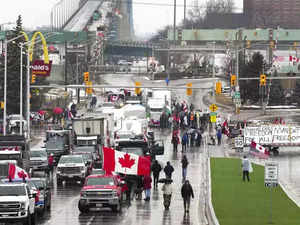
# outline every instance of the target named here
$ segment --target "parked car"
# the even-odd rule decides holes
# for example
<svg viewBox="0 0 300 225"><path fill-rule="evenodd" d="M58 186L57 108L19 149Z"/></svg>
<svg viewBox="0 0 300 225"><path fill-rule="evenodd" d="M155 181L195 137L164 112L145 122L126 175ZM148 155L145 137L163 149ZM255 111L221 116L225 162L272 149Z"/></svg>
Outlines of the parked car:
<svg viewBox="0 0 300 225"><path fill-rule="evenodd" d="M104 175L105 173L106 172L102 169L99 169L93 168L90 175Z"/></svg>
<svg viewBox="0 0 300 225"><path fill-rule="evenodd" d="M24 225L31 224L35 224L36 219L35 204L35 195L30 192L29 186L25 183L10 183L12 182L4 184L0 184L0 223L4 223L13 222L13 223L20 222Z"/></svg>
<svg viewBox="0 0 300 225"><path fill-rule="evenodd" d="M129 130L125 131L116 131L115 134L115 146L118 146L119 142L125 141L129 141L135 137L135 135L132 131L128 131Z"/></svg>
<svg viewBox="0 0 300 225"><path fill-rule="evenodd" d="M85 163L82 155L62 155L60 159L57 166L56 171L56 177L57 183L58 185L62 184L63 181L79 181L83 183L87 174L87 166Z"/></svg>
<svg viewBox="0 0 300 225"><path fill-rule="evenodd" d="M122 197L123 193L122 191L122 187L125 183L122 181L120 181L116 175L89 175L86 179L83 187L80 194L80 199L78 205L79 210L83 213L88 212L90 208L97 208L108 207L112 209L113 211L117 212L121 211L122 207Z"/></svg>
<svg viewBox="0 0 300 225"><path fill-rule="evenodd" d="M40 210L43 214L46 210L50 210L51 208L51 194L50 183L48 179L46 178L30 178L31 182L34 183L40 193L39 195L39 199L38 203L41 207L40 206Z"/></svg>
<svg viewBox="0 0 300 225"><path fill-rule="evenodd" d="M44 171L48 170L48 158L47 154L46 149L31 149L30 152L30 168L32 168L32 171Z"/></svg>

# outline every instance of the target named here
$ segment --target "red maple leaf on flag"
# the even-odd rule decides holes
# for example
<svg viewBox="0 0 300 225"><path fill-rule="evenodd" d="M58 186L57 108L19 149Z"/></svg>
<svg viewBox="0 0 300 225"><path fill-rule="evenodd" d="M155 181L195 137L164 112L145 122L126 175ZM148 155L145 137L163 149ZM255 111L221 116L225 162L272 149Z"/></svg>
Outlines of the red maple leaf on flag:
<svg viewBox="0 0 300 225"><path fill-rule="evenodd" d="M122 167L127 168L131 168L135 163L135 159L130 159L130 156L127 152L124 156L124 158L119 158L119 163L120 163Z"/></svg>
<svg viewBox="0 0 300 225"><path fill-rule="evenodd" d="M23 170L19 172L16 174L20 177L18 178L26 178L27 176L27 175Z"/></svg>

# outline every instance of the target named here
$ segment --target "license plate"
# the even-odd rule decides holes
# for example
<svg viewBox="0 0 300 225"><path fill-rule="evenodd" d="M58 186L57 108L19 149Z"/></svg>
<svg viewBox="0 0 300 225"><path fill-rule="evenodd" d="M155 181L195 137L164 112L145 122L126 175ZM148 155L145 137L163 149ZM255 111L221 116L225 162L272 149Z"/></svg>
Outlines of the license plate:
<svg viewBox="0 0 300 225"><path fill-rule="evenodd" d="M96 207L102 207L104 205L102 204L96 204Z"/></svg>
<svg viewBox="0 0 300 225"><path fill-rule="evenodd" d="M72 175L68 175L69 178L72 178L74 176Z"/></svg>

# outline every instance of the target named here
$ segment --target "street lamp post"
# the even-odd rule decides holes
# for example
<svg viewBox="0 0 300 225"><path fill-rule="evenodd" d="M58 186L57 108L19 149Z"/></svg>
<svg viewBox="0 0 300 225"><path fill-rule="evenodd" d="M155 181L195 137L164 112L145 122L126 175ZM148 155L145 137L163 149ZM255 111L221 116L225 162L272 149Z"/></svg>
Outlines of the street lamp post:
<svg viewBox="0 0 300 225"><path fill-rule="evenodd" d="M23 123L23 45L24 44L20 43L20 135L22 135Z"/></svg>
<svg viewBox="0 0 300 225"><path fill-rule="evenodd" d="M12 42L13 41L22 37L23 37L23 34L16 37L9 40L8 41L5 37L4 44L4 55L5 53L4 62L4 103L3 120L3 133L4 137L6 135L6 131L7 121L6 122L7 114L7 107L6 109L7 103L7 51L8 43Z"/></svg>

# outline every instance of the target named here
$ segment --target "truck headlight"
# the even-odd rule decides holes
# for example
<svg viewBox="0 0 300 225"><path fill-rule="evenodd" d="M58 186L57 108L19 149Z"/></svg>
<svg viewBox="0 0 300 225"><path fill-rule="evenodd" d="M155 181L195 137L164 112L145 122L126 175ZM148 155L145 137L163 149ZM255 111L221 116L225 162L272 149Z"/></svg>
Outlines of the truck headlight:
<svg viewBox="0 0 300 225"><path fill-rule="evenodd" d="M80 196L83 197L87 197L87 193L84 191L80 193Z"/></svg>
<svg viewBox="0 0 300 225"><path fill-rule="evenodd" d="M61 173L61 168L59 167L57 167L57 173Z"/></svg>

